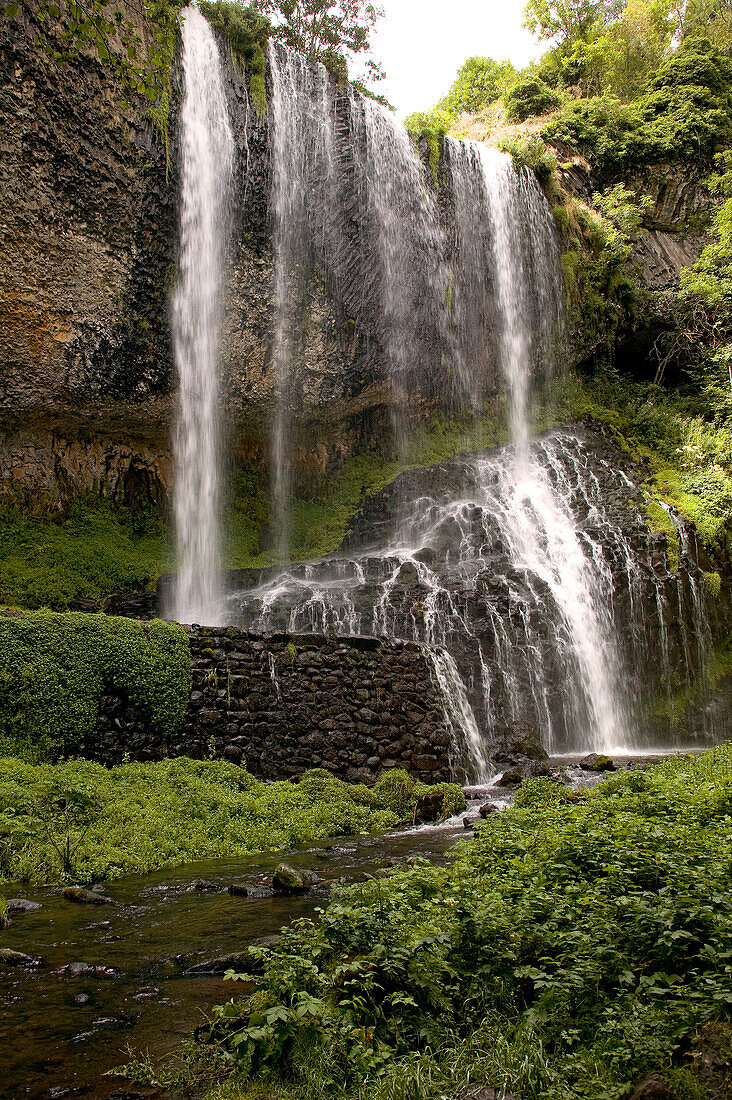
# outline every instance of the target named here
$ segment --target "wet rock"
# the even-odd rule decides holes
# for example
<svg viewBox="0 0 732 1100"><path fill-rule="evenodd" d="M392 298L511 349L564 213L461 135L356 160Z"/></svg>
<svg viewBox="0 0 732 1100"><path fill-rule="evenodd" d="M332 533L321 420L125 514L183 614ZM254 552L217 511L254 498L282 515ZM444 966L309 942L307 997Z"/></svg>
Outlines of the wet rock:
<svg viewBox="0 0 732 1100"><path fill-rule="evenodd" d="M226 955L196 963L186 969L185 974L191 976L221 976L229 970L234 970L238 972L247 972L251 963L248 957L239 953L232 953Z"/></svg>
<svg viewBox="0 0 732 1100"><path fill-rule="evenodd" d="M460 1093L454 1100L515 1100L512 1096L506 1093L501 1089L493 1087L480 1087L476 1088L471 1088L466 1091Z"/></svg>
<svg viewBox="0 0 732 1100"><path fill-rule="evenodd" d="M189 891L194 891L204 893L210 893L219 892L220 888L219 886L212 882L201 878L193 881L188 888Z"/></svg>
<svg viewBox="0 0 732 1100"><path fill-rule="evenodd" d="M98 978L112 978L120 976L120 971L112 967L108 967L101 964L92 964L81 961L75 961L60 968L58 972L73 977L92 976Z"/></svg>
<svg viewBox="0 0 732 1100"><path fill-rule="evenodd" d="M420 796L417 800L415 811L415 824L433 823L438 821L442 815L443 797L440 792L429 792Z"/></svg>
<svg viewBox="0 0 732 1100"><path fill-rule="evenodd" d="M524 773L520 767L513 767L505 770L497 782L498 786L504 787L520 785L524 777Z"/></svg>
<svg viewBox="0 0 732 1100"><path fill-rule="evenodd" d="M275 871L272 878L272 886L275 892L284 895L291 895L304 893L308 891L308 885L304 877L289 865L283 863L278 866Z"/></svg>
<svg viewBox="0 0 732 1100"><path fill-rule="evenodd" d="M712 1021L703 1025L685 1044L685 1056L690 1060L689 1069L699 1081L711 1100L729 1100L732 1095L732 1024L720 1021Z"/></svg>
<svg viewBox="0 0 732 1100"><path fill-rule="evenodd" d="M601 772L615 770L615 765L611 757L601 754L591 753L580 761L579 765L584 771Z"/></svg>
<svg viewBox="0 0 732 1100"><path fill-rule="evenodd" d="M152 1000L156 999L160 995L160 991L158 987L147 986L149 987L144 987L136 993L134 995L133 999L137 1001Z"/></svg>
<svg viewBox="0 0 732 1100"><path fill-rule="evenodd" d="M473 829L477 823L478 819L465 816L463 819L463 825L464 829Z"/></svg>
<svg viewBox="0 0 732 1100"><path fill-rule="evenodd" d="M41 903L36 902L26 899L17 898L7 899L6 905L9 912L24 912L36 910L41 908Z"/></svg>
<svg viewBox="0 0 732 1100"><path fill-rule="evenodd" d="M88 994L83 993L77 994L74 998L74 1003L80 1006L82 1006L88 1003L90 999Z"/></svg>
<svg viewBox="0 0 732 1100"><path fill-rule="evenodd" d="M499 812L499 808L495 803L488 802L482 805L481 805L478 812L481 818L485 818L494 813Z"/></svg>
<svg viewBox="0 0 732 1100"><path fill-rule="evenodd" d="M495 761L500 764L508 763L521 765L526 761L543 761L549 758L541 742L540 736L535 727L528 723L522 722L514 722L503 730L497 740L492 756Z"/></svg>
<svg viewBox="0 0 732 1100"><path fill-rule="evenodd" d="M112 898L99 892L79 886L69 886L64 889L63 893L63 897L70 901L77 903L94 905L115 904Z"/></svg>
<svg viewBox="0 0 732 1100"><path fill-rule="evenodd" d="M249 889L244 885L236 883L231 883L227 888L228 893L233 896L245 897L249 897Z"/></svg>
<svg viewBox="0 0 732 1100"><path fill-rule="evenodd" d="M659 1073L654 1072L645 1075L637 1082L629 1100L674 1100L675 1094L666 1078Z"/></svg>
<svg viewBox="0 0 732 1100"><path fill-rule="evenodd" d="M33 957L21 952L7 948L0 948L0 965L19 967L34 968L40 965L40 959Z"/></svg>

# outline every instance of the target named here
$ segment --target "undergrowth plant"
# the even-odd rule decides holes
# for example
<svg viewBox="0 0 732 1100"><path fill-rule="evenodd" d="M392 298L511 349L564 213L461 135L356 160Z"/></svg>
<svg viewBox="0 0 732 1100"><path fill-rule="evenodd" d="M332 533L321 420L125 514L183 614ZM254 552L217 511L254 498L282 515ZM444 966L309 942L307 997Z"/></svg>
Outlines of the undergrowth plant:
<svg viewBox="0 0 732 1100"><path fill-rule="evenodd" d="M453 1096L467 1085L489 1085L525 1100L559 1100L571 1096L616 1100L629 1095L637 1075L654 1069L674 1075L686 1035L707 1020L728 1019L732 1010L732 893L728 890L732 833L732 746L727 744L697 757L675 757L645 772L623 771L571 800L542 780L526 781L519 806L488 819L450 865L438 868L418 859L408 868L365 883L342 888L317 922L302 919L284 931L278 946L251 948L253 990L220 1006L214 1013L210 1038L236 1057L242 1091L217 1094L246 1096L245 1083L301 1100L341 1096L365 1098Z"/></svg>
<svg viewBox="0 0 732 1100"><path fill-rule="evenodd" d="M146 711L150 724L164 740L181 726L187 712L191 681L190 650L187 635L177 624L155 620L145 623L105 615L74 612L60 614L44 610L0 614L0 752L20 754L32 760L52 759L76 750L96 720L100 697L105 688L118 689Z"/></svg>

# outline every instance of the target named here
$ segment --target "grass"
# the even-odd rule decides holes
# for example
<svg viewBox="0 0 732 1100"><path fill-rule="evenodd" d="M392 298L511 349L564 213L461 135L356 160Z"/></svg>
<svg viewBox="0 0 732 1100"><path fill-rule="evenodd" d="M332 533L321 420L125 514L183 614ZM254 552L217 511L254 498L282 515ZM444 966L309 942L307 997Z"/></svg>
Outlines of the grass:
<svg viewBox="0 0 732 1100"><path fill-rule="evenodd" d="M344 783L323 770L306 772L298 782L261 783L240 766L221 761L196 761L185 758L149 763L129 762L109 769L87 760L69 760L59 764L33 765L12 757L0 757L0 880L33 882L110 880L131 873L145 873L197 859L240 856L344 834L376 833L413 819L417 797L431 789L441 790L445 816L465 807L460 787L446 783L432 789L415 781L398 768L382 773L374 788Z"/></svg>

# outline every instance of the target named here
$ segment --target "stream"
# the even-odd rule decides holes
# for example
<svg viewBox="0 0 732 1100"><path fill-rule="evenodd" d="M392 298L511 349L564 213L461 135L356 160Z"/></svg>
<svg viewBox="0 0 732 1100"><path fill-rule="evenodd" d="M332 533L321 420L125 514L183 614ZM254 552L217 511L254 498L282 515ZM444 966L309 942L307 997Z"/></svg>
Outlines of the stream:
<svg viewBox="0 0 732 1100"><path fill-rule="evenodd" d="M256 888L266 886L279 862L316 873L327 885L341 878L358 882L394 861L419 855L436 861L444 858L458 836L466 836L461 820L447 825L418 828L380 837L342 837L294 851L257 854L248 857L200 861L169 870L127 877L105 885L104 891L117 904L95 906L67 901L58 887L3 886L3 893L42 903L40 910L12 913L12 923L1 935L1 945L42 960L34 969L0 966L0 1095L1 1099L83 1097L97 1100L141 1094L123 1078L103 1076L110 1068L129 1061L128 1046L138 1054L148 1052L154 1063L171 1050L202 1021L202 1012L240 992L219 973L205 973L207 963L232 954L243 955L248 945L265 942L291 920L311 915L328 900L315 894L296 897L231 895L226 888L234 883ZM214 893L193 888L195 880L204 880L218 888Z"/></svg>

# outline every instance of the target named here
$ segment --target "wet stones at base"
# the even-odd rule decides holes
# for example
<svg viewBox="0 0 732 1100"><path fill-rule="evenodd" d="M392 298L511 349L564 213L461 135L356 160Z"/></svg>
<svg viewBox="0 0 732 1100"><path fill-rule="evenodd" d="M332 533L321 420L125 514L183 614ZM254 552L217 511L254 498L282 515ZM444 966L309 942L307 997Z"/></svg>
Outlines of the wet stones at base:
<svg viewBox="0 0 732 1100"><path fill-rule="evenodd" d="M0 965L24 968L34 968L41 965L40 959L18 951L7 948L0 948Z"/></svg>
<svg viewBox="0 0 732 1100"><path fill-rule="evenodd" d="M604 755L595 753L591 753L582 759L579 765L583 770L593 772L600 772L616 770L616 767L611 757Z"/></svg>
<svg viewBox="0 0 732 1100"><path fill-rule="evenodd" d="M32 901L27 899L15 898L6 900L6 905L8 912L27 912L37 910L41 908L41 903Z"/></svg>

